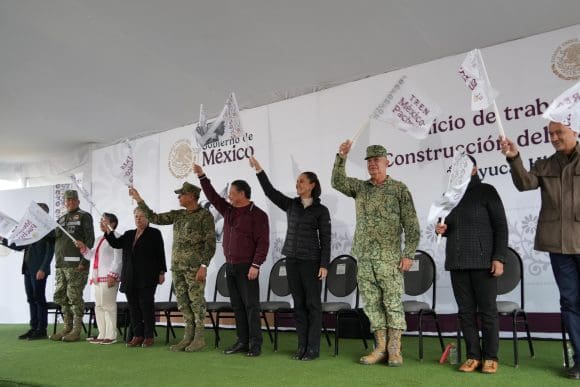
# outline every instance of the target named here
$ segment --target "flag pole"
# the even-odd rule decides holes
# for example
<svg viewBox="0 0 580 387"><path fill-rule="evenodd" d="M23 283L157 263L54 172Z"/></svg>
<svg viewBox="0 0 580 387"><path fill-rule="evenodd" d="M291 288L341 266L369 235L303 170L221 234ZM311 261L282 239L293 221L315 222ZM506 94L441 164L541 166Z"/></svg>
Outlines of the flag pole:
<svg viewBox="0 0 580 387"><path fill-rule="evenodd" d="M76 242L76 239L69 233L57 222L57 224L56 222L58 228L74 242Z"/></svg>
<svg viewBox="0 0 580 387"><path fill-rule="evenodd" d="M498 125L499 134L501 138L506 138L500 114L494 96L492 95L493 98L492 103L493 110L496 117L496 121ZM480 50L476 49L479 58L482 66L485 79L489 87L491 93L493 93L493 90L483 58Z"/></svg>
<svg viewBox="0 0 580 387"><path fill-rule="evenodd" d="M442 237L442 234L438 234L437 237L437 242L436 240L437 245L439 245L441 241ZM445 224L445 217L441 217L440 224L441 225Z"/></svg>
<svg viewBox="0 0 580 387"><path fill-rule="evenodd" d="M370 126L370 119L367 118L364 122L358 129L350 141L351 141L351 144L353 144L357 141L358 137L362 134L362 132Z"/></svg>

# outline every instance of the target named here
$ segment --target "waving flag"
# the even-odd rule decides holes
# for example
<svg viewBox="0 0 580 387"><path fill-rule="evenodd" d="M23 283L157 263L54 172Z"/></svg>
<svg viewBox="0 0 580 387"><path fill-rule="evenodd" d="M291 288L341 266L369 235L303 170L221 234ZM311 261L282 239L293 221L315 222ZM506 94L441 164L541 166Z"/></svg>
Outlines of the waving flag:
<svg viewBox="0 0 580 387"><path fill-rule="evenodd" d="M193 135L192 149L193 153L193 162L198 163L201 158L202 149L203 143L201 142L204 134L208 132L207 122L207 118L203 103L200 105L199 120L194 130Z"/></svg>
<svg viewBox="0 0 580 387"><path fill-rule="evenodd" d="M471 179L471 175L473 168L473 163L465 153L461 152L456 154L452 161L447 189L441 198L436 201L431 205L428 216L428 222L431 223L435 222L439 218L444 218L455 208L465 193Z"/></svg>
<svg viewBox="0 0 580 387"><path fill-rule="evenodd" d="M570 128L577 133L580 133L580 82L578 82L555 99L545 112L544 111L543 117L551 121L559 122Z"/></svg>
<svg viewBox="0 0 580 387"><path fill-rule="evenodd" d="M217 141L221 139L239 138L243 136L244 132L241 124L240 115L238 104L234 93L231 93L226 101L226 103L218 118L203 127L199 125L195 132L196 136L196 142L202 147L206 145Z"/></svg>
<svg viewBox="0 0 580 387"><path fill-rule="evenodd" d="M18 225L18 222L4 213L0 211L0 236L10 235L11 231Z"/></svg>
<svg viewBox="0 0 580 387"><path fill-rule="evenodd" d="M93 201L90 193L83 187L81 183L76 177L73 173L70 177L74 187L82 196L85 200L99 215L100 216L102 216L102 214L96 207L96 206Z"/></svg>
<svg viewBox="0 0 580 387"><path fill-rule="evenodd" d="M114 175L129 187L133 187L134 158L133 157L133 149L129 141L127 140L123 141L124 146L122 155L122 161L118 171Z"/></svg>
<svg viewBox="0 0 580 387"><path fill-rule="evenodd" d="M490 84L485 67L483 63L481 55L478 49L476 49L469 52L459 68L458 73L460 77L471 91L471 111L477 111L487 109L495 98L494 92Z"/></svg>
<svg viewBox="0 0 580 387"><path fill-rule="evenodd" d="M385 98L375 109L371 115L370 119L388 124L418 139L425 139L434 121L441 111L440 107L429 97L421 90L410 82L407 76L403 76L397 82Z"/></svg>
<svg viewBox="0 0 580 387"><path fill-rule="evenodd" d="M27 245L38 241L58 226L57 222L53 219L35 202L31 202L26 211L26 212L14 230L12 231L7 239L9 245L13 243L17 246Z"/></svg>

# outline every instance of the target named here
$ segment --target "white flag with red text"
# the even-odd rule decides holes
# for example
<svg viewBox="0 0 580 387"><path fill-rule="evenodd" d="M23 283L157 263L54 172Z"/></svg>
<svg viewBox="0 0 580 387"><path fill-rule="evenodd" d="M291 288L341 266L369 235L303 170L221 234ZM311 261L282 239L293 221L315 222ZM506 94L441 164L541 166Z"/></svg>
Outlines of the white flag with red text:
<svg viewBox="0 0 580 387"><path fill-rule="evenodd" d="M460 77L471 91L471 110L476 111L486 109L490 106L496 96L488 81L484 64L482 62L482 58L478 49L474 49L467 54L458 71Z"/></svg>
<svg viewBox="0 0 580 387"><path fill-rule="evenodd" d="M7 239L9 245L13 243L17 246L28 245L37 242L50 232L57 227L56 221L50 217L48 213L43 210L37 203L31 202L22 218L14 230L12 231Z"/></svg>
<svg viewBox="0 0 580 387"><path fill-rule="evenodd" d="M385 123L402 131L417 139L425 139L433 123L441 111L440 107L423 91L409 81L408 76L403 76L396 82L394 86L383 100L375 109L370 117L373 120Z"/></svg>
<svg viewBox="0 0 580 387"><path fill-rule="evenodd" d="M114 176L120 180L128 187L133 187L134 164L133 149L131 143L127 140L125 140L122 145L121 158L121 163L117 172L114 172Z"/></svg>
<svg viewBox="0 0 580 387"><path fill-rule="evenodd" d="M18 225L18 222L4 213L0 211L0 236L5 236L10 235L11 231Z"/></svg>
<svg viewBox="0 0 580 387"><path fill-rule="evenodd" d="M551 121L559 122L570 128L577 133L580 133L580 81L557 97L543 114L543 117Z"/></svg>

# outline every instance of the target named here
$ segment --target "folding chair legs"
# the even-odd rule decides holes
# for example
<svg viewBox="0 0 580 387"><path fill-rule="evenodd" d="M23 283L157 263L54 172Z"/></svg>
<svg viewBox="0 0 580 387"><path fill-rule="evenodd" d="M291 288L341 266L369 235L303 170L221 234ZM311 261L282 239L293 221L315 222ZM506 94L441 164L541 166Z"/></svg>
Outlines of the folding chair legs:
<svg viewBox="0 0 580 387"><path fill-rule="evenodd" d="M265 312L262 311L261 316L265 323L267 330L271 343L274 343L274 341L270 328Z"/></svg>
<svg viewBox="0 0 580 387"><path fill-rule="evenodd" d="M561 315L561 324L562 340L564 363L565 368L570 368L570 360L568 354L567 346L568 347L566 335L566 330L563 318Z"/></svg>

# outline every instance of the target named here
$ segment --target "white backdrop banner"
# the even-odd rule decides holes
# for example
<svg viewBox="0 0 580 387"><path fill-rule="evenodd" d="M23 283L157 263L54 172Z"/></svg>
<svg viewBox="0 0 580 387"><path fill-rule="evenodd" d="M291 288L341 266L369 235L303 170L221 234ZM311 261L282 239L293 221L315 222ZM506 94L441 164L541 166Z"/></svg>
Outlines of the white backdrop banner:
<svg viewBox="0 0 580 387"><path fill-rule="evenodd" d="M558 297L547 254L532 249L540 203L539 191L518 192L512 184L508 164L499 151L495 115L491 110L473 111L462 80L457 77L457 70L467 53L454 56L349 83L319 92L240 112L245 134L236 140L222 138L203 147L200 161L218 192L227 190L232 179L246 179L253 188L252 199L270 215L271 249L260 277L262 297L266 296L268 273L273 262L279 259L286 230L286 215L267 201L246 158L255 154L279 191L295 196L295 179L302 170L318 173L322 186L322 200L332 214L332 255L350 252L355 220L354 202L330 188L330 175L339 144L350 137L400 78L406 75L436 102L442 110L425 139L419 140L403 134L398 129L385 130L383 124L372 123L353 146L347 165L347 175L362 178L368 176L363 158L366 146L381 143L387 148L392 164L388 173L408 186L413 196L422 227L420 248L433 256L437 265L437 313L453 313L457 310L447 272L443 270L445 242L437 245L433 224L426 221L429 207L446 189L448 180L447 171L455 154L462 150L476 158L480 177L496 187L505 205L509 225L510 245L521 254L525 266L526 308L527 312L558 312ZM483 49L486 67L495 87L503 91L496 101L508 136L519 145L526 167L553 153L547 130L547 122L542 115L553 99L580 80L580 65L577 53L580 42L580 25ZM186 126L134 141L134 184L151 208L159 212L179 207L173 190L186 180L198 185L197 179L191 172L193 126ZM134 227L132 213L135 205L128 196L126 187L111 175L122 161L118 145L92 152L92 196L100 210L118 214L120 221L119 232ZM207 276L206 299L212 299L215 273L224 260L220 243ZM172 226L158 226L163 232L169 263L172 239ZM167 300L170 284L166 283L157 292L157 300ZM17 259L14 264L10 276L19 270ZM519 300L518 292L503 298ZM23 308L19 321L26 321L26 314ZM218 234L223 221L216 217ZM8 209L0 208L13 217Z"/></svg>

